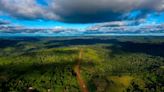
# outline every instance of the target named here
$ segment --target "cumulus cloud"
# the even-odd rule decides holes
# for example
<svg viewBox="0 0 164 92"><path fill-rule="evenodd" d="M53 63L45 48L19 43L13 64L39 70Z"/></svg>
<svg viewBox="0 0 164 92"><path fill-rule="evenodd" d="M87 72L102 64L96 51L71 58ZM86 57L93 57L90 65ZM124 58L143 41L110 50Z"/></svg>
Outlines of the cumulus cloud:
<svg viewBox="0 0 164 92"><path fill-rule="evenodd" d="M53 11L51 11L45 7L38 4L36 0L20 0L22 1L18 0L0 0L0 11L6 13L7 13L11 16L16 17L14 18L29 19L58 19L56 15L51 12Z"/></svg>
<svg viewBox="0 0 164 92"><path fill-rule="evenodd" d="M9 21L1 20L0 21L0 25L6 25L11 23Z"/></svg>
<svg viewBox="0 0 164 92"><path fill-rule="evenodd" d="M45 36L49 35L58 36L58 35L62 36L66 35L71 36L90 35L101 34L145 34L154 33L152 34L164 33L164 24L144 24L142 19L137 25L133 25L135 24L135 21L117 21L113 22L99 23L95 25L82 30L68 28L60 27L62 26L57 26L53 28L31 28L22 26L6 25L0 25L0 34L6 33L11 34L30 34L39 34L37 35L44 34Z"/></svg>
<svg viewBox="0 0 164 92"><path fill-rule="evenodd" d="M86 30L91 31L102 31L102 29L106 29L107 31L110 30L110 32L113 28L115 32L116 31L118 31L115 29L119 28L117 29L121 30L121 28L126 27L124 28L131 27L139 26L145 23L145 20L143 19L140 20L132 21L117 21L107 22L101 23L97 23L94 25L87 28ZM109 29L110 28L112 29Z"/></svg>
<svg viewBox="0 0 164 92"><path fill-rule="evenodd" d="M69 28L58 27L50 28L31 28L22 26L18 26L6 25L0 25L0 33L13 33L11 34L20 33L29 33L33 34L38 33L38 34L42 33L47 34L68 34L68 35L72 33L78 33L78 30Z"/></svg>
<svg viewBox="0 0 164 92"><path fill-rule="evenodd" d="M86 23L99 22L114 21L118 21L124 19L131 19L131 16L130 18L128 17L134 14L130 12L140 11L139 12L136 16L132 17L132 19L145 17L149 14L153 12L159 13L164 11L164 0L43 0L46 1L46 5L39 4L37 1L39 0L0 0L0 11L7 13L12 16L17 18L30 19L39 19L52 20L56 20L65 22L78 23Z"/></svg>
<svg viewBox="0 0 164 92"><path fill-rule="evenodd" d="M105 22L105 27L104 25L103 27L104 23L100 24L98 24L94 26L87 28L85 32L83 33L88 34L137 34L135 33L140 34L155 33L164 33L164 24L144 24L143 26L141 22L141 25L135 25L127 24L126 21L125 22L121 22L121 25L120 25L119 21L117 26L112 26L110 25L114 22L106 23ZM115 21L114 23L116 23Z"/></svg>

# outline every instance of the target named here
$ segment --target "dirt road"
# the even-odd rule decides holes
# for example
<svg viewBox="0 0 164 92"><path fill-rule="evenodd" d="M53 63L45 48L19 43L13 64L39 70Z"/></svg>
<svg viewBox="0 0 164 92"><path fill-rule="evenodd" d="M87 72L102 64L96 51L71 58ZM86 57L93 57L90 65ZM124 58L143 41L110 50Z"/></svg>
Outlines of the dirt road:
<svg viewBox="0 0 164 92"><path fill-rule="evenodd" d="M87 87L83 79L82 78L80 71L80 64L82 61L82 54L83 50L81 49L80 48L79 56L77 60L76 59L76 64L74 68L74 72L76 73L77 80L79 84L81 91L82 92L89 92Z"/></svg>

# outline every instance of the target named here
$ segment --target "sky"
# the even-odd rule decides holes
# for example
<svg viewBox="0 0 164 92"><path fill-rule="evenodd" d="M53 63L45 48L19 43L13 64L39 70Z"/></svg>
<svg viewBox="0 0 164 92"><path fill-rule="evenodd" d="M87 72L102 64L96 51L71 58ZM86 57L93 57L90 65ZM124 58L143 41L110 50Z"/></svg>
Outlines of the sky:
<svg viewBox="0 0 164 92"><path fill-rule="evenodd" d="M155 35L164 35L164 0L0 0L0 36L17 36L15 35L24 36L37 36L35 35L44 36L68 36L91 35L115 35L113 34L121 35L126 34L133 35L137 34L142 35L148 34Z"/></svg>

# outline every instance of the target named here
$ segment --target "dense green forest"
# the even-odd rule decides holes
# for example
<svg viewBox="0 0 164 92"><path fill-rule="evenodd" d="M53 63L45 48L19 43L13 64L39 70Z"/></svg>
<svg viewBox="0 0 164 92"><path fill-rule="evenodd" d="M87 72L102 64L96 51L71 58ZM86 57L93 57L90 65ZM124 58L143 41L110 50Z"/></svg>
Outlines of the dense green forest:
<svg viewBox="0 0 164 92"><path fill-rule="evenodd" d="M105 37L54 37L6 37L0 38L0 92L81 92L78 81L76 77L77 75L74 70L75 65L76 65L80 50L82 49L82 55L80 65L80 71L81 75L87 86L89 92L164 92L164 37L155 37L151 36L143 37L131 37L111 36Z"/></svg>

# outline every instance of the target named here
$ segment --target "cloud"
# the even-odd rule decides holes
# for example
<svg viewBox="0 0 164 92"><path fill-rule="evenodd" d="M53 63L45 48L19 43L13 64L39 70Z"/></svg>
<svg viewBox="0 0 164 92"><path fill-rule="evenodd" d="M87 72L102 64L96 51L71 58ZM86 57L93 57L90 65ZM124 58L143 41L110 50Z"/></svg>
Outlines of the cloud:
<svg viewBox="0 0 164 92"><path fill-rule="evenodd" d="M14 34L18 33L22 34L20 33L31 34L36 34L34 33L41 34L56 34L54 35L61 34L69 34L67 35L72 34L78 33L78 30L77 29L65 28L61 27L47 28L33 28L21 26L16 25L18 26L10 25L0 25L0 33L7 33Z"/></svg>
<svg viewBox="0 0 164 92"><path fill-rule="evenodd" d="M145 23L145 20L143 19L139 19L141 20L131 21L114 21L110 22L98 23L92 26L87 28L86 30L91 30L92 31L97 30L101 30L103 28L114 28L127 27L134 26L138 26Z"/></svg>
<svg viewBox="0 0 164 92"><path fill-rule="evenodd" d="M39 19L50 20L54 20L71 23L85 23L100 22L115 21L119 21L125 19L138 19L146 17L148 14L155 13L159 13L164 11L164 0L48 0L44 0L46 4L40 4L38 0L0 0L0 11L3 12L7 13L12 16L17 18L26 19ZM137 11L139 13L134 13Z"/></svg>
<svg viewBox="0 0 164 92"><path fill-rule="evenodd" d="M89 35L102 34L150 34L148 33L159 34L164 33L164 24L146 24L143 19L139 21L118 21L102 23L98 23L95 25L82 30L76 29L66 28L59 26L57 26L53 28L34 28L15 25L0 25L0 34L1 34L5 33L14 35L15 34L30 34L28 35L39 34L37 35L44 34L46 36L51 35L56 36L60 35L61 36L66 36L64 35L71 36Z"/></svg>
<svg viewBox="0 0 164 92"><path fill-rule="evenodd" d="M39 4L38 4L36 0L20 0L22 1L18 0L0 0L0 11L6 13L7 13L11 16L16 17L14 18L29 19L58 19L56 15L51 12L53 11L51 11L45 7Z"/></svg>
<svg viewBox="0 0 164 92"><path fill-rule="evenodd" d="M56 14L60 16L62 20L62 21L71 22L79 22L84 23L93 22L97 22L112 21L121 20L124 18L128 19L128 16L132 14L132 13L129 12L136 11L140 10L139 11L141 12L137 14L136 18L144 17L151 12L160 12L164 10L163 4L164 6L164 1L162 0L154 1L156 0L66 0L54 0L57 1L53 3L50 5L54 6L53 10L57 13Z"/></svg>
<svg viewBox="0 0 164 92"><path fill-rule="evenodd" d="M102 23L98 24L94 26L87 28L85 32L83 33L86 34L140 34L155 33L164 33L164 24L142 24L142 23L138 25L132 25L127 23L127 21L123 21L122 23L121 21L121 26L119 22L114 22L104 23L106 24ZM112 23L118 23L118 25L116 26L111 26Z"/></svg>
<svg viewBox="0 0 164 92"><path fill-rule="evenodd" d="M11 23L9 21L1 20L0 21L0 25L6 25Z"/></svg>

